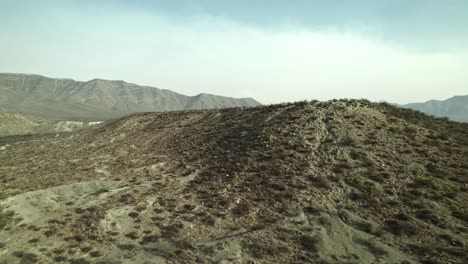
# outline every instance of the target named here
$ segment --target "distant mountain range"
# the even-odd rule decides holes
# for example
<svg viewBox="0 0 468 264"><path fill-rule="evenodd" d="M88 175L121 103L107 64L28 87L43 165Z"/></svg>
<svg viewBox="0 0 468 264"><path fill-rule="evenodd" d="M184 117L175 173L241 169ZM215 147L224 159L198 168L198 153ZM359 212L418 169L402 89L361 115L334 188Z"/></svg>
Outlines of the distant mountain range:
<svg viewBox="0 0 468 264"><path fill-rule="evenodd" d="M453 121L464 122L468 122L468 95L463 96L455 96L446 100L432 100L422 103L412 103L398 106L402 107L415 110L416 110L424 113L430 115L438 117L446 117Z"/></svg>
<svg viewBox="0 0 468 264"><path fill-rule="evenodd" d="M196 96L188 96L163 89L133 84L122 81L115 81L96 79L85 82L76 81L71 79L55 79L38 75L22 74L0 73L0 106L3 111L22 113L60 120L80 120L84 121L103 120L115 118L138 112L153 112L179 110L258 106L260 103L250 98L238 99L207 94L200 94Z"/></svg>
<svg viewBox="0 0 468 264"><path fill-rule="evenodd" d="M201 94L194 96L183 95L169 90L146 86L142 86L122 81L95 79L85 82L76 81L71 79L58 79L45 77L40 75L26 74L0 73L0 112L10 112L19 113L56 120L79 121L100 121L124 116L129 114L141 112L151 112L238 107L251 107L260 105L260 103L250 98L243 98L239 99L207 94ZM468 95L463 96L456 96L443 101L433 100L422 103L412 103L398 106L415 110L437 117L447 117L451 120L461 122L468 122Z"/></svg>

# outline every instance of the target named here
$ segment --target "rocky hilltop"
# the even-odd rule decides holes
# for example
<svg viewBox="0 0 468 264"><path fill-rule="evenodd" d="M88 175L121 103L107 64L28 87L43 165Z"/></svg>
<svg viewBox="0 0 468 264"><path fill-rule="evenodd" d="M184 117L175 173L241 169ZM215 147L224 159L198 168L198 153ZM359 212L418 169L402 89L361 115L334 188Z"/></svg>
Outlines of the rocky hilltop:
<svg viewBox="0 0 468 264"><path fill-rule="evenodd" d="M97 121L115 118L138 112L152 112L195 109L203 109L237 107L248 107L261 105L256 101L249 98L240 99L204 94L192 97L180 94L167 90L133 84L122 81L112 81L97 79L86 82L81 82L70 79L53 79L38 75L14 74L0 74L0 107L4 108L6 111L37 115L48 118L64 120L85 121Z"/></svg>
<svg viewBox="0 0 468 264"><path fill-rule="evenodd" d="M243 108L135 114L72 133L34 138L0 138L0 209L0 262L7 263L318 263L467 263L467 242L468 125L430 117L416 112L388 105L353 100L348 101L312 102Z"/></svg>

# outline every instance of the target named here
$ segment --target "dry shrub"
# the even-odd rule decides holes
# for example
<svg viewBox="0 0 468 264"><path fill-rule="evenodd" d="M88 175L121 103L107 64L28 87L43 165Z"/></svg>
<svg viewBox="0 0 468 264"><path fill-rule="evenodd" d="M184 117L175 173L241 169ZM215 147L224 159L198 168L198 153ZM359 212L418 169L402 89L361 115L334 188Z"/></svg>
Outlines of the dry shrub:
<svg viewBox="0 0 468 264"><path fill-rule="evenodd" d="M157 242L160 238L160 236L158 235L146 235L148 236L144 236L140 242L140 244L144 244Z"/></svg>
<svg viewBox="0 0 468 264"><path fill-rule="evenodd" d="M237 217L243 216L248 214L249 212L249 205L245 204L246 203L242 203L238 205L232 210L232 214Z"/></svg>
<svg viewBox="0 0 468 264"><path fill-rule="evenodd" d="M388 220L384 222L385 228L388 231L394 234L399 236L406 235L411 236L416 234L417 233L416 228L413 223L403 221L395 220Z"/></svg>
<svg viewBox="0 0 468 264"><path fill-rule="evenodd" d="M311 176L313 177L309 177L309 179L313 184L315 187L319 188L323 188L327 189L330 188L330 182L328 178L329 177L323 176Z"/></svg>
<svg viewBox="0 0 468 264"><path fill-rule="evenodd" d="M388 254L388 252L383 249L375 244L375 242L371 240L367 240L359 238L360 239L356 239L356 242L360 244L365 246L373 255L380 257L384 256Z"/></svg>
<svg viewBox="0 0 468 264"><path fill-rule="evenodd" d="M316 236L304 235L299 238L299 243L302 248L310 252L318 252L320 246L322 242L322 241L319 236L315 235Z"/></svg>

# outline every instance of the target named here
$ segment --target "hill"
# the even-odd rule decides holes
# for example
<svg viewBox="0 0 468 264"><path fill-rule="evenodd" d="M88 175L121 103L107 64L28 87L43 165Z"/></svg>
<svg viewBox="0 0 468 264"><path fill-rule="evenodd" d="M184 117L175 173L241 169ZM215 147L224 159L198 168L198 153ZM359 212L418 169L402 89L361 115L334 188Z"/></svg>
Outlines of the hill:
<svg viewBox="0 0 468 264"><path fill-rule="evenodd" d="M427 102L421 103L414 103L402 105L402 107L411 109L419 111L424 113L430 115L438 117L446 117L454 121L463 122L468 122L468 95L464 96L456 96L443 101L435 100L431 100Z"/></svg>
<svg viewBox="0 0 468 264"><path fill-rule="evenodd" d="M0 112L0 136L9 135L15 135L33 133L40 125L41 119L32 118L27 116L15 113Z"/></svg>
<svg viewBox="0 0 468 264"><path fill-rule="evenodd" d="M57 133L64 132L68 132L76 130L101 123L102 122L91 122L69 121L61 121L51 120L35 116L15 113L3 112L0 111L0 137L5 136L36 134Z"/></svg>
<svg viewBox="0 0 468 264"><path fill-rule="evenodd" d="M351 101L307 102L259 107L135 114L72 133L36 138L0 138L0 180L2 184L0 206L0 259L7 263L46 263L65 261L72 263L466 263L468 178L468 125L430 117L413 111L388 105L353 100Z"/></svg>
<svg viewBox="0 0 468 264"><path fill-rule="evenodd" d="M53 79L38 75L10 74L0 74L0 106L9 112L13 112L37 115L48 118L63 120L86 121L97 121L121 117L132 113L182 110L187 109L203 109L234 107L248 107L260 105L255 100L248 98L240 99L204 94L192 97L161 89L133 84L122 81L112 81L97 79L86 82L80 82L69 79Z"/></svg>

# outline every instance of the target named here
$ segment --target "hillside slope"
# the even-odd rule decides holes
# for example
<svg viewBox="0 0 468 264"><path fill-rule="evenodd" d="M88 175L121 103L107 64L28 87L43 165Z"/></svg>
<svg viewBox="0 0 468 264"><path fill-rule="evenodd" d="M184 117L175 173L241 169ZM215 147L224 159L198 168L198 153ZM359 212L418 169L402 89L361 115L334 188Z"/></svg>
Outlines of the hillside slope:
<svg viewBox="0 0 468 264"><path fill-rule="evenodd" d="M468 125L429 117L413 111L365 101L330 101L228 109L137 114L59 137L45 137L31 141L0 143L0 180L2 184L0 205L3 211L0 215L0 259L10 263L17 261L44 263L67 261L71 263L467 263L467 242Z"/></svg>
<svg viewBox="0 0 468 264"><path fill-rule="evenodd" d="M36 134L67 132L98 124L102 122L91 122L69 121L60 121L50 120L30 115L6 112L0 112L0 137L17 135Z"/></svg>
<svg viewBox="0 0 468 264"><path fill-rule="evenodd" d="M80 82L69 79L53 79L38 75L10 74L0 74L0 106L10 112L14 112L38 115L48 118L64 120L92 121L110 119L138 112L151 112L193 109L201 109L256 106L260 104L251 98L238 99L204 94L192 97L180 94L167 90L127 83L123 81L111 81L96 79L86 82Z"/></svg>
<svg viewBox="0 0 468 264"><path fill-rule="evenodd" d="M420 111L426 114L438 117L446 117L454 121L463 122L468 122L468 95L464 96L457 96L450 98L446 100L432 100L427 102L421 103L414 103L402 105L402 107Z"/></svg>
<svg viewBox="0 0 468 264"><path fill-rule="evenodd" d="M37 129L40 125L39 120L27 117L27 116L15 113L0 112L0 136L20 134L26 134L31 133Z"/></svg>

